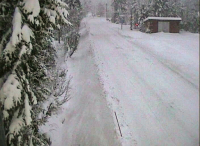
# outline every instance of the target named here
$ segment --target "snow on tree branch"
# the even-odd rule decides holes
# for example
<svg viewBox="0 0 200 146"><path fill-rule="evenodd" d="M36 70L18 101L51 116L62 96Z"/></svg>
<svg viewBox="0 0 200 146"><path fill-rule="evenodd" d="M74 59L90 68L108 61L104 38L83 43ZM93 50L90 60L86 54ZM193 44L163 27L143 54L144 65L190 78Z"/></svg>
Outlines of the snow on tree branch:
<svg viewBox="0 0 200 146"><path fill-rule="evenodd" d="M5 27L6 30L0 39L0 53L2 54L0 57L0 64L4 64L3 65L0 71L0 76L3 80L0 91L0 102L2 106L3 115L8 142L9 145L20 145L24 144L43 145L49 145L49 140L42 134L38 132L38 126L42 124L47 120L47 116L41 120L37 116L46 109L41 106L48 98L52 92L48 85L50 79L47 75L47 70L52 68L46 66L46 63L54 60L54 55L52 51L51 40L53 36L52 30L60 28L60 25L72 25L68 20L67 4L59 0L23 0L23 2L17 0L15 1L3 1L3 7L6 7L9 12L7 15L10 21L9 25ZM0 22L0 27L6 23L6 19L2 19L4 23ZM56 108L53 104L49 109L54 109ZM46 114L52 112L47 110Z"/></svg>

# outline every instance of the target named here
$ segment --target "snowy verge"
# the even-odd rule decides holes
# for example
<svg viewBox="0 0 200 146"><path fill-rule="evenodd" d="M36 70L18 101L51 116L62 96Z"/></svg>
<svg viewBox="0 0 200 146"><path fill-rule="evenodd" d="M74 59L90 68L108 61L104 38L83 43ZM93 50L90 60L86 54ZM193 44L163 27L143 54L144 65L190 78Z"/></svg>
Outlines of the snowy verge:
<svg viewBox="0 0 200 146"><path fill-rule="evenodd" d="M65 122L65 114L67 110L67 108L68 102L65 103L52 115L51 116L48 120L46 124L41 126L40 129L41 132L44 133L49 136L51 141L52 141L52 146L59 146L62 141L62 132L63 126ZM67 68L67 66L66 61L68 57L65 50L64 44L65 43L61 41L60 45L58 42L59 41L54 41L53 44L57 51L56 56L57 54L56 61L56 68L59 70L66 70ZM67 80L70 80L70 78L68 74L67 76ZM63 97L60 97L60 99L63 99Z"/></svg>

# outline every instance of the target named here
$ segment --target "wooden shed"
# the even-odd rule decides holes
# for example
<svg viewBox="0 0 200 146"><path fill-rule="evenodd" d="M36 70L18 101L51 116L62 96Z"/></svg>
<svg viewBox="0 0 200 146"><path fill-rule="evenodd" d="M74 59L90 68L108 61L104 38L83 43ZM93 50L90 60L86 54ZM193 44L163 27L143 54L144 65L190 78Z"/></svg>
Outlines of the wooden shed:
<svg viewBox="0 0 200 146"><path fill-rule="evenodd" d="M182 18L176 17L147 17L144 21L145 27L147 32L150 31L151 33L164 32L175 33L179 33L179 29L180 29L179 27L181 19Z"/></svg>

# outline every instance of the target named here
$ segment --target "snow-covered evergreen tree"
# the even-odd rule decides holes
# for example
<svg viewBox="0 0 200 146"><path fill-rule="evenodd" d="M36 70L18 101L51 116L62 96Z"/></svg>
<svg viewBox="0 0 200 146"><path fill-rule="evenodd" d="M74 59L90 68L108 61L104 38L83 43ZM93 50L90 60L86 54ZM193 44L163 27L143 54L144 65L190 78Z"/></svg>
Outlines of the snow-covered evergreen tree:
<svg viewBox="0 0 200 146"><path fill-rule="evenodd" d="M139 8L138 1L137 0L133 0L132 5L131 5L133 10L134 22L134 24L138 23L139 21ZM135 26L136 25L134 25L134 26Z"/></svg>
<svg viewBox="0 0 200 146"><path fill-rule="evenodd" d="M169 0L168 7L169 5L168 16L171 17L181 17L182 8L183 6L180 0Z"/></svg>
<svg viewBox="0 0 200 146"><path fill-rule="evenodd" d="M182 28L187 31L194 32L198 33L199 31L199 1L197 0L188 0L184 2L183 3L183 9L181 15L182 13Z"/></svg>
<svg viewBox="0 0 200 146"><path fill-rule="evenodd" d="M169 13L169 0L154 0L152 9L153 11L154 16L161 17L167 17Z"/></svg>
<svg viewBox="0 0 200 146"><path fill-rule="evenodd" d="M119 24L120 15L126 15L128 12L128 1L126 0L115 0L112 4L114 8L114 13L112 17L112 22L115 22L113 23L118 22Z"/></svg>
<svg viewBox="0 0 200 146"><path fill-rule="evenodd" d="M106 9L104 3L102 3L100 2L97 6L97 10L96 14L100 16L101 17L105 16L105 11Z"/></svg>
<svg viewBox="0 0 200 146"><path fill-rule="evenodd" d="M143 23L143 20L149 16L152 16L152 7L153 3L152 0L147 1L142 3L138 1L134 0L132 1L135 1L135 8L137 11L136 10L137 18L136 16L137 20L137 23L141 24L140 25L140 27Z"/></svg>
<svg viewBox="0 0 200 146"><path fill-rule="evenodd" d="M92 1L90 0L83 0L82 4L83 3L82 7L83 5L83 13L85 17L89 12L92 12Z"/></svg>
<svg viewBox="0 0 200 146"><path fill-rule="evenodd" d="M139 13L139 24L142 24L144 19L148 17L150 13L151 8L150 10L151 7L148 5L143 5L145 4L141 5Z"/></svg>
<svg viewBox="0 0 200 146"><path fill-rule="evenodd" d="M8 145L12 146L21 145L48 145L49 141L45 136L45 135L39 132L39 126L47 120L48 115L55 106L48 106L47 112L42 106L43 102L47 99L50 94L51 90L46 87L47 83L51 81L48 77L48 65L52 63L54 57L52 57L54 50L51 46L52 30L55 29L59 29L61 25L67 24L70 25L67 19L68 15L68 11L66 10L67 4L59 0L47 0L43 1L33 0L19 0L7 1L1 1L0 13L1 19L0 26L0 30L3 35L0 38L0 67L0 88L1 86L0 95L0 107L3 112L3 116L6 136Z"/></svg>

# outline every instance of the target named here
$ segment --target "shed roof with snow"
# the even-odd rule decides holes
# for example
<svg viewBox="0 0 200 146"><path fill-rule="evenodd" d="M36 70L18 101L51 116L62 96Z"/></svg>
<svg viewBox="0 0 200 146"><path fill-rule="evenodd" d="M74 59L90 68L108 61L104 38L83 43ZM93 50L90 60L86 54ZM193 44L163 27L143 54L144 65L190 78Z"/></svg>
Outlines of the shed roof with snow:
<svg viewBox="0 0 200 146"><path fill-rule="evenodd" d="M148 18L144 19L144 22L148 20L163 20L168 21L166 20L171 21L179 21L183 20L179 17L146 17Z"/></svg>
<svg viewBox="0 0 200 146"><path fill-rule="evenodd" d="M153 33L160 32L166 32L175 33L179 33L179 26L181 20L183 20L179 17L146 17L148 18L144 19L144 23L147 30L149 30Z"/></svg>

